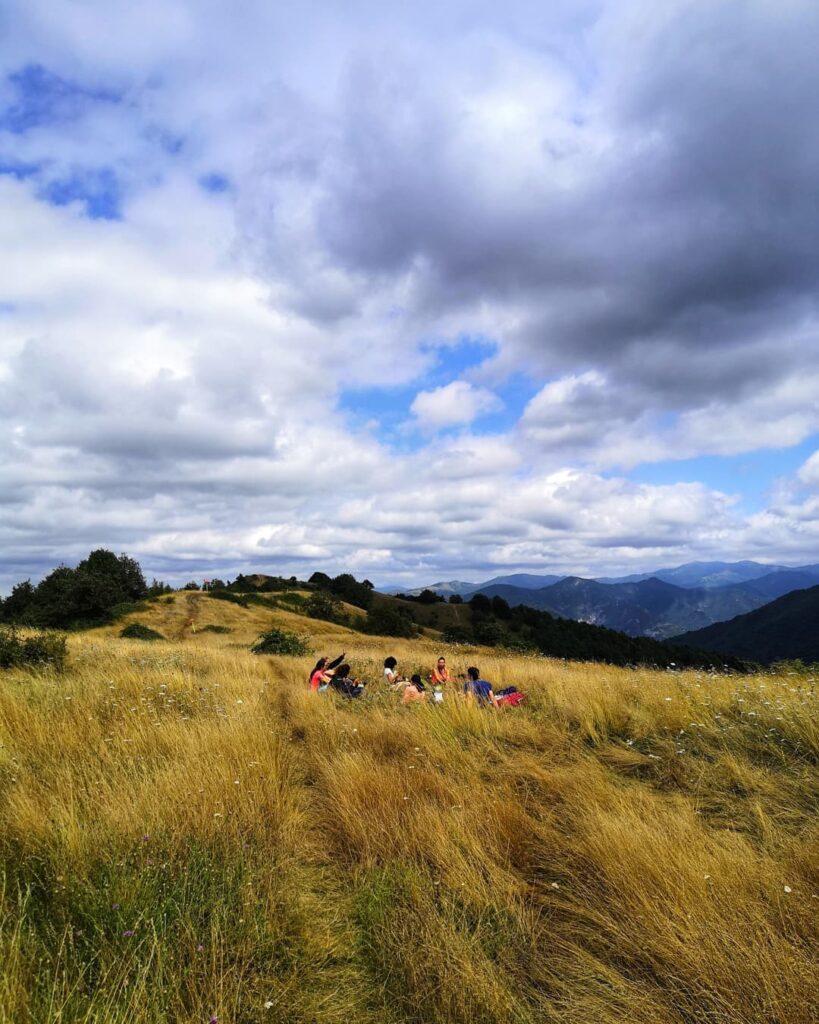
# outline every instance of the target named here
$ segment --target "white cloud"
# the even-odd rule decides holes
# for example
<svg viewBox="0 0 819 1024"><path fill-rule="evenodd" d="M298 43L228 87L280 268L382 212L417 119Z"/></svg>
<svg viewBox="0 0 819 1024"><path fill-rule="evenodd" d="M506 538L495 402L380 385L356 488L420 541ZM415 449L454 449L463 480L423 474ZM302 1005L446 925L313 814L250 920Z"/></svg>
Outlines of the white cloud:
<svg viewBox="0 0 819 1024"><path fill-rule="evenodd" d="M489 389L477 386L462 380L456 380L446 385L418 393L412 403L411 411L423 427L433 430L454 425L467 425L481 417L497 411L502 408L502 402Z"/></svg>
<svg viewBox="0 0 819 1024"><path fill-rule="evenodd" d="M120 99L84 103L23 133L0 128L0 153L37 168L26 183L0 176L0 437L0 536L10 579L104 544L133 551L159 573L226 565L298 570L308 562L407 581L515 567L598 572L703 556L800 558L815 541L813 499L774 500L765 512L745 518L733 496L699 484L636 485L621 474L639 462L790 446L819 429L815 233L809 213L818 158L809 132L816 95L810 8L795 3L785 14L758 5L733 24L736 76L719 60L724 11L680 4L658 14L643 2L533 5L314 5L296 13L267 3L61 4L33 0L13 5L0 49L5 70L40 65L70 83ZM358 431L344 391L417 387L408 436L421 450L396 453L373 426ZM83 200L56 209L40 199L42 187L90 170L109 169L122 189L122 221L89 221ZM438 347L465 336L497 342L495 359L428 387ZM469 425L502 409L497 381L518 373L541 387L514 427L479 435ZM769 50L778 69L773 90L744 73ZM209 171L227 175L231 188L215 196L196 184ZM819 481L815 455L797 475L803 488ZM0 107L15 100L7 78L0 85ZM691 33L703 41L689 66ZM733 117L719 120L723 94Z"/></svg>

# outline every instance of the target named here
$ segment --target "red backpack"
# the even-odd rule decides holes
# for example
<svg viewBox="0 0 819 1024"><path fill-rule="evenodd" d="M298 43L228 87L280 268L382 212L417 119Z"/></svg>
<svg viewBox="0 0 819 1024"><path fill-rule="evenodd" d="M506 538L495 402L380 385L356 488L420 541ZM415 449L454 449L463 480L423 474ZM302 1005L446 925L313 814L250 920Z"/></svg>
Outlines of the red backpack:
<svg viewBox="0 0 819 1024"><path fill-rule="evenodd" d="M499 704L510 706L517 706L526 703L527 699L526 695L518 691L501 696L497 699Z"/></svg>

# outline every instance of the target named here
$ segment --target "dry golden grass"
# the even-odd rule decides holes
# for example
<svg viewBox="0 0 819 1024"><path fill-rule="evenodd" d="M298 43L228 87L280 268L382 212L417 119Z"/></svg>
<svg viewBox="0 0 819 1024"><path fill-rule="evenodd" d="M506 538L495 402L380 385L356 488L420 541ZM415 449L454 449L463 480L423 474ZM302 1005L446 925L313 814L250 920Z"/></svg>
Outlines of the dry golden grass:
<svg viewBox="0 0 819 1024"><path fill-rule="evenodd" d="M807 676L724 677L631 671L455 649L447 653L456 672L477 659L485 677L529 692L528 707L495 713L468 706L451 693L443 707L403 706L379 685L357 703L306 692L311 659L254 657L247 650L272 613L181 593L133 617L170 638L153 644L118 639L121 625L70 638L70 665L62 678L13 672L0 677L0 1020L1 1024L209 1022L440 1022L551 1021L575 1024L808 1024L816 1021L819 884L819 720L815 682ZM433 664L435 642L382 641L277 611L275 623L310 635L321 654L347 649L355 671L377 681L385 654L394 653L404 671ZM228 626L228 634L201 632L207 624Z"/></svg>

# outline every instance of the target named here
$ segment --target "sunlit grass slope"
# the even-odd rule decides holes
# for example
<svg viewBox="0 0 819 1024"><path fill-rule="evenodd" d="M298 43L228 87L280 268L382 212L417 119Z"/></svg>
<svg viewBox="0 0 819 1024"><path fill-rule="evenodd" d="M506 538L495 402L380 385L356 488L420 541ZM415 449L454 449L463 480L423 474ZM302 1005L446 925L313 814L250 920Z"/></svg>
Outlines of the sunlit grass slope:
<svg viewBox="0 0 819 1024"><path fill-rule="evenodd" d="M9 672L0 677L0 1020L3 1024L167 1022L395 1024L399 1022L571 1022L575 1024L808 1024L816 1021L819 890L819 721L815 680L805 676L718 677L637 672L484 652L447 652L456 671L477 659L486 677L528 691L529 706L495 714L467 706L449 694L443 707L399 706L394 694L378 690L356 703L306 692L311 659L261 658L246 647L271 622L312 635L319 654L347 649L356 673L377 680L384 655L394 653L404 670L430 665L438 652L433 640L384 641L257 606L245 609L194 594L179 594L132 617L169 637L153 643L120 640L117 626L71 637L69 670L62 678Z"/></svg>

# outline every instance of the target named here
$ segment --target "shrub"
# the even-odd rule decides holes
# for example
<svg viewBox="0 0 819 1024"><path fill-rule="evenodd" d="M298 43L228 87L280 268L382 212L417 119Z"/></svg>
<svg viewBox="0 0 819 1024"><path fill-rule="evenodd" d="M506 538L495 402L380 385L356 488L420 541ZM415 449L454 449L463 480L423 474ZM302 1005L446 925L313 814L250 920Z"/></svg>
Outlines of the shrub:
<svg viewBox="0 0 819 1024"><path fill-rule="evenodd" d="M205 633L226 634L233 632L232 628L218 624L209 624L200 628L199 632Z"/></svg>
<svg viewBox="0 0 819 1024"><path fill-rule="evenodd" d="M471 630L462 626L451 626L442 632L442 640L448 644L468 644L470 645L475 643L474 636Z"/></svg>
<svg viewBox="0 0 819 1024"><path fill-rule="evenodd" d="M419 627L406 609L384 604L372 608L368 611L364 627L364 631L371 634L394 637L413 638L419 634Z"/></svg>
<svg viewBox="0 0 819 1024"><path fill-rule="evenodd" d="M307 636L303 637L289 631L276 628L272 628L260 636L254 645L250 649L253 654L276 654L298 656L308 654L311 650Z"/></svg>
<svg viewBox="0 0 819 1024"><path fill-rule="evenodd" d="M311 618L323 620L346 625L348 620L341 603L337 597L324 591L317 591L310 596L305 605L305 614Z"/></svg>
<svg viewBox="0 0 819 1024"><path fill-rule="evenodd" d="M39 632L22 638L13 627L0 627L0 668L8 668L24 666L49 667L59 672L63 670L67 654L66 638L62 635L48 632Z"/></svg>
<svg viewBox="0 0 819 1024"><path fill-rule="evenodd" d="M122 629L120 633L120 637L128 639L136 639L148 641L160 640L165 639L163 635L149 627L139 623L131 623Z"/></svg>

